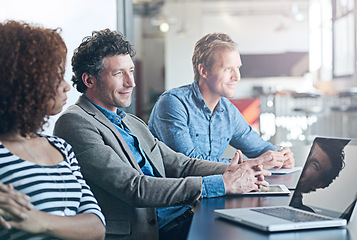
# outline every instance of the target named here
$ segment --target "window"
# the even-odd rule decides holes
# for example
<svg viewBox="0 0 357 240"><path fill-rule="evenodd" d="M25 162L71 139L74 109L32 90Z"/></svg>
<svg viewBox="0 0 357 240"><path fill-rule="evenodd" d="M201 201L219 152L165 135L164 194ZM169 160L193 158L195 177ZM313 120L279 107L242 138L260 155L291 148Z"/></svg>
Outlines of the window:
<svg viewBox="0 0 357 240"><path fill-rule="evenodd" d="M336 78L343 77L347 77L351 76L356 73L356 0L332 0L333 4L333 15L332 19L333 33L333 77Z"/></svg>
<svg viewBox="0 0 357 240"><path fill-rule="evenodd" d="M357 22L357 0L311 0L310 5L310 72L315 73L319 81L328 81L339 78L352 78L353 74L357 76Z"/></svg>

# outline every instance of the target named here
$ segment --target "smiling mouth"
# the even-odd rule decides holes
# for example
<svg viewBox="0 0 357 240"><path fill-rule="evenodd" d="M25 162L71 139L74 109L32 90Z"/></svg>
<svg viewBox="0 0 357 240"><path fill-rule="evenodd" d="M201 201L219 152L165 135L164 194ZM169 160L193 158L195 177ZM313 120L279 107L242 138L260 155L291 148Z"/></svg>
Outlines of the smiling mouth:
<svg viewBox="0 0 357 240"><path fill-rule="evenodd" d="M129 91L126 91L128 92L119 92L119 94L124 95L129 95L133 92Z"/></svg>

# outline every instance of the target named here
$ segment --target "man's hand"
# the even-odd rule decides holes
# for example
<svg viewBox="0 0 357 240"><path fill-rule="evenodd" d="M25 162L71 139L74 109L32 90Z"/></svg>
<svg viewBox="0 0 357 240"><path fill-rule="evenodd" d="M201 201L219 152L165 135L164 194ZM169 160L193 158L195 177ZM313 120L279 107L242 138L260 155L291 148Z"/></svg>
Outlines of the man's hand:
<svg viewBox="0 0 357 240"><path fill-rule="evenodd" d="M264 180L264 176L269 176L272 174L268 171L263 169L263 166L266 162L271 161L271 156L266 156L260 157L256 159L251 159L247 161L242 162L242 153L238 150L235 154L225 172L223 176L224 185L226 190L226 194L244 193L259 190L263 186L268 186L269 184Z"/></svg>
<svg viewBox="0 0 357 240"><path fill-rule="evenodd" d="M269 169L273 168L278 169L283 167L284 168L290 168L294 167L295 161L293 154L289 148L283 148L283 149L279 151L275 150L270 150L261 155L260 157L264 157L269 156L271 157L271 160L264 163L263 165L264 169Z"/></svg>
<svg viewBox="0 0 357 240"><path fill-rule="evenodd" d="M295 164L295 160L293 156L293 154L290 149L291 148L284 148L280 151L286 158L287 156L287 160L285 160L283 166L281 167L286 168L293 168Z"/></svg>

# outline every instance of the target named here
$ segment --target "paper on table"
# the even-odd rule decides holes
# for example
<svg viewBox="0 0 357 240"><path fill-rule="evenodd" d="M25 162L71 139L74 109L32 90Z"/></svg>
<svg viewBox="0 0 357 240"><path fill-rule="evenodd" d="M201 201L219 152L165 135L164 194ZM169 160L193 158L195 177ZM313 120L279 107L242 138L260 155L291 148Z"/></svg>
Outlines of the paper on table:
<svg viewBox="0 0 357 240"><path fill-rule="evenodd" d="M290 169L288 168L274 169L274 168L269 170L272 174L273 175L284 175L292 173L298 171L302 169L302 167L294 167Z"/></svg>
<svg viewBox="0 0 357 240"><path fill-rule="evenodd" d="M263 188L257 191L253 191L246 193L234 194L237 195L288 195L290 194L290 190L284 185L280 185L270 185L267 187L261 187Z"/></svg>
<svg viewBox="0 0 357 240"><path fill-rule="evenodd" d="M288 195L290 194L290 190L284 185L270 185L267 187L263 187L258 191L254 191L246 193L243 194L262 195Z"/></svg>

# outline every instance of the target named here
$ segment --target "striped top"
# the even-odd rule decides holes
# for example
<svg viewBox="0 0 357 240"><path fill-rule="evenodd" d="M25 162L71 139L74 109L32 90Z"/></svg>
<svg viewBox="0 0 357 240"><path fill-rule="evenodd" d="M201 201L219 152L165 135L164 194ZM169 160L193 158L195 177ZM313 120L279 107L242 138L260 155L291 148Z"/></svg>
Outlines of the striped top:
<svg viewBox="0 0 357 240"><path fill-rule="evenodd" d="M14 155L0 142L0 181L5 184L11 183L14 188L27 195L30 196L30 200L36 209L55 215L70 216L82 213L92 213L96 215L105 223L104 217L99 206L90 189L83 178L76 158L71 146L62 139L57 137L44 135L52 146L53 146L62 153L64 160L55 166L40 166L34 163L20 159L18 156ZM34 235L14 229L7 231L0 226L0 239L56 239L47 235Z"/></svg>

